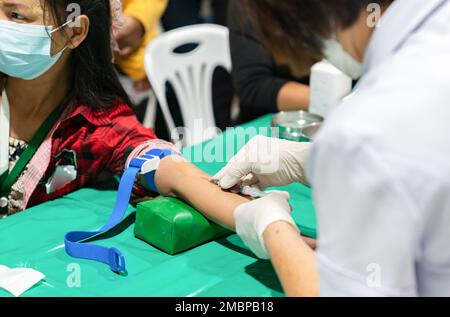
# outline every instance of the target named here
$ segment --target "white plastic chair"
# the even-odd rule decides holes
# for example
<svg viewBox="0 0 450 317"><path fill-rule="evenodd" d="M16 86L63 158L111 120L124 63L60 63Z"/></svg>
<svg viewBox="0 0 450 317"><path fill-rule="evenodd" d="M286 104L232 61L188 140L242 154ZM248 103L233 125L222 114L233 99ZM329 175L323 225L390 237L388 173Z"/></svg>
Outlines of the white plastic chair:
<svg viewBox="0 0 450 317"><path fill-rule="evenodd" d="M228 37L229 33L228 29L222 26L211 24L203 24L179 28L162 34L151 42L146 51L145 61L147 74L159 102L173 140L175 142L180 142L180 131L176 129L172 115L169 109L166 97L166 83L170 82L174 89L180 108L187 134L183 133L185 137L181 144L185 146L195 145L213 137L218 133L217 129L211 129L216 127L213 108L212 81L215 69L220 66L231 72L231 61ZM175 53L176 49L187 44L199 44L194 50L186 53Z"/></svg>

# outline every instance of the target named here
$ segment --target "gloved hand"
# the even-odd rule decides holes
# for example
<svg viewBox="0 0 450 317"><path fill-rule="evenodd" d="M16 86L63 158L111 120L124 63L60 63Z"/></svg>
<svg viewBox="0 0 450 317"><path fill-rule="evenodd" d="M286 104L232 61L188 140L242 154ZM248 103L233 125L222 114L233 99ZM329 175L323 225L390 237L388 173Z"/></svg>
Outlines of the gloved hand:
<svg viewBox="0 0 450 317"><path fill-rule="evenodd" d="M274 138L270 138L263 136L256 136L248 142L228 164L217 174L212 178L224 189L229 189L243 181L243 185L256 185L262 190L274 186L281 186L296 182L307 183L304 171L304 165L312 143L301 143Z"/></svg>
<svg viewBox="0 0 450 317"><path fill-rule="evenodd" d="M290 214L292 210L289 204L290 195L287 192L275 191L264 197L247 203L240 206L235 210L234 215L236 223L236 232L250 249L252 251L261 259L269 259L270 257L264 242L263 235L268 226L279 221L284 221L289 223L301 234L299 230Z"/></svg>

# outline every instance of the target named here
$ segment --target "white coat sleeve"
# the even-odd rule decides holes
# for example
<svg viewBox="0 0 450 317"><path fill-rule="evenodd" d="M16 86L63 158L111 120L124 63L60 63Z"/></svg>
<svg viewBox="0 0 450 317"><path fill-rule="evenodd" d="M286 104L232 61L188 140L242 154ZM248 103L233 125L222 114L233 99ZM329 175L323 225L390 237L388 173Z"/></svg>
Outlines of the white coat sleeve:
<svg viewBox="0 0 450 317"><path fill-rule="evenodd" d="M416 210L408 192L402 184L404 169L401 161L384 157L365 144L356 143L336 137L315 146L310 157L309 176L314 188L314 197L318 215L319 240L318 261L320 280L320 292L324 296L417 296L415 274L416 238L418 234Z"/></svg>

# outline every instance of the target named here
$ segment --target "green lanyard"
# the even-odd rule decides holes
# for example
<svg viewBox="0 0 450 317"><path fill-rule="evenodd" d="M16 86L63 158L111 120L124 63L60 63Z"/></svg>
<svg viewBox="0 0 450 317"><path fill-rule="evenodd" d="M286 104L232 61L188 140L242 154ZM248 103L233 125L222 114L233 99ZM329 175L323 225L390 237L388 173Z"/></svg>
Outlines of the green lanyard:
<svg viewBox="0 0 450 317"><path fill-rule="evenodd" d="M16 163L13 168L9 173L7 172L0 176L0 198L6 198L9 196L12 187L26 167L52 128L56 123L60 115L63 108L64 107L60 106L53 111L47 119L43 122L23 153L21 155L19 159ZM7 207L0 209L0 214L7 214Z"/></svg>

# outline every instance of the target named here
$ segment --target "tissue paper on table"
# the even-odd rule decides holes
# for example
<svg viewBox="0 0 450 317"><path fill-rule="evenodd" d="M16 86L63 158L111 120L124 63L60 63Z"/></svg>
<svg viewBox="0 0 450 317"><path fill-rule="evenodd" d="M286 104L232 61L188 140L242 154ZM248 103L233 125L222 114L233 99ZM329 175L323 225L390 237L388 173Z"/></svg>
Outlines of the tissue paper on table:
<svg viewBox="0 0 450 317"><path fill-rule="evenodd" d="M19 296L43 279L45 278L45 275L33 269L29 268L19 268L11 269L5 266L0 265L0 288L2 288L9 292L13 295L17 297Z"/></svg>

